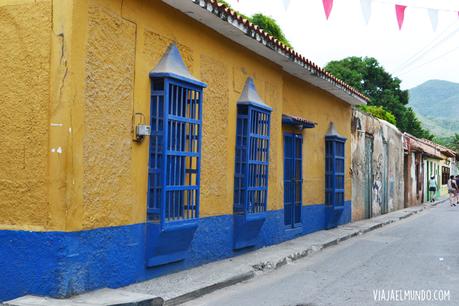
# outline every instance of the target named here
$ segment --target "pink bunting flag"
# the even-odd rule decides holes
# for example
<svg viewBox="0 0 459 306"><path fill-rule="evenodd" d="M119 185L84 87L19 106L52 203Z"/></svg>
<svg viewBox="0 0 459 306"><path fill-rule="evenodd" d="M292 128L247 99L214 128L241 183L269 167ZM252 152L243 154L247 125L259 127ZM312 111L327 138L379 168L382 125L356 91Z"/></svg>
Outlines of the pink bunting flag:
<svg viewBox="0 0 459 306"><path fill-rule="evenodd" d="M324 9L325 11L326 19L328 20L329 17L333 6L333 0L322 0L323 2Z"/></svg>
<svg viewBox="0 0 459 306"><path fill-rule="evenodd" d="M398 21L399 30L401 30L401 29L403 25L404 20L405 10L407 6L401 5L395 5L397 21Z"/></svg>

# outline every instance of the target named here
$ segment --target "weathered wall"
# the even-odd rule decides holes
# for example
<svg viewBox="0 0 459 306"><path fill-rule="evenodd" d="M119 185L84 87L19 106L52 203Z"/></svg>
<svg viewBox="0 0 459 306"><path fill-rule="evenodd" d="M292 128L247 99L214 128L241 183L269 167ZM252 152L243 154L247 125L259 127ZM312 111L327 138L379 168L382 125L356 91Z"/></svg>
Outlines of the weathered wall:
<svg viewBox="0 0 459 306"><path fill-rule="evenodd" d="M410 152L405 152L405 201L406 207L415 206L421 204L424 200L423 194L424 192L424 171L425 171L423 158L422 153L418 152Z"/></svg>
<svg viewBox="0 0 459 306"><path fill-rule="evenodd" d="M368 217L372 217L392 211L404 208L404 156L402 135L395 127L388 123L365 114L357 110L354 110L352 124L352 220L359 220ZM372 149L366 144L370 140ZM370 160L365 156L372 156ZM366 163L371 161L371 166ZM370 175L365 175L370 171ZM365 151L369 150L370 154Z"/></svg>
<svg viewBox="0 0 459 306"><path fill-rule="evenodd" d="M51 1L46 0L38 1L0 1L0 131L0 203L0 228L21 228L35 230L45 229L49 221L48 182L48 109L50 98L49 86L50 78L51 13Z"/></svg>

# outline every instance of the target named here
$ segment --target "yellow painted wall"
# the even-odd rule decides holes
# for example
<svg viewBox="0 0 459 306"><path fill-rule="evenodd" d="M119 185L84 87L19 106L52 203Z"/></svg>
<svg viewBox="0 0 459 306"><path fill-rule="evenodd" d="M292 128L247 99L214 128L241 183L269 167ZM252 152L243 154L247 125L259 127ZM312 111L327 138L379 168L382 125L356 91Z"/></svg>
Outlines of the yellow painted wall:
<svg viewBox="0 0 459 306"><path fill-rule="evenodd" d="M350 169L351 157L350 149L351 147L351 127L352 109L348 104L321 90L300 80L288 75L284 75L284 113L302 117L319 124L314 129L304 129L303 134L303 204L320 204L325 202L325 142L324 138L329 128L329 123L334 121L337 132L347 139L346 146L346 156L345 167L346 171L345 188L345 200L348 201L352 199L351 188L351 179L348 169ZM283 146L278 149L283 150Z"/></svg>
<svg viewBox="0 0 459 306"><path fill-rule="evenodd" d="M97 19L99 26L107 21L123 24L127 22L135 27L135 48L131 48L135 53L135 82L133 90L135 112L141 112L149 116L150 88L149 71L153 69L172 42L176 42L183 57L192 74L208 84L204 95L201 182L201 216L208 216L232 213L235 144L236 102L248 76L254 76L258 89L267 102L280 111L274 114L273 123L280 126L282 101L281 97L282 83L282 76L273 64L256 56L242 48L235 48L235 44L159 1L125 1L121 9L121 1L95 1L88 1L88 19ZM110 134L103 138L98 138L98 145L109 144L112 138L129 141L132 149L132 162L131 173L125 171L119 172L131 175L135 196L135 205L127 202L130 189L120 185L115 194L110 190L102 190L97 197L90 195L84 200L85 206L92 209L91 213L83 216L84 227L92 227L142 222L146 219L146 208L148 149L148 142L139 145L131 142L130 135L108 131ZM100 197L104 197L118 204L115 209L132 209L123 212L121 216L108 219L112 214L105 204L98 208L93 204ZM270 207L278 207L281 200L278 190L281 175L271 175L270 183L278 188L270 188ZM87 48L106 52L105 46L111 46L113 40L108 35L102 35L100 40L89 41ZM125 73L116 73L109 74L111 82L125 77ZM105 177L102 169L94 168L91 174L97 177ZM116 39L125 39L133 37L132 33L119 33ZM273 136L273 147L280 146L280 137ZM123 116L130 119L132 110L122 109ZM272 173L278 172L278 161L271 164ZM108 118L103 112L93 112L92 116ZM95 64L90 58L85 64L99 66L103 63ZM282 156L273 151L271 160ZM89 157L96 148L85 150ZM95 222L87 223L87 218L92 218ZM92 16L97 8L99 16ZM86 129L84 137L91 137ZM94 89L101 87L93 82ZM111 165L114 161L107 161L107 166ZM107 52L107 62L111 55ZM100 18L100 13L106 17ZM121 170L115 167L114 171ZM128 90L123 90L126 95Z"/></svg>
<svg viewBox="0 0 459 306"><path fill-rule="evenodd" d="M201 185L201 217L232 213L236 122L236 104L247 77L253 77L260 96L274 109L272 114L268 210L281 209L283 205L283 147L281 113L301 116L319 123L315 129L304 131L304 186L303 199L305 204L319 204L324 202L324 137L330 121L334 121L340 134L350 139L351 107L325 92L286 74L277 66L157 0L53 0L53 30L51 45L45 49L51 49L51 102L50 121L62 123L62 127L50 131L49 148L62 147L63 151L58 160L50 153L48 157L50 165L49 183L50 207L48 229L77 230L145 222L146 215L148 140L141 144L133 143L131 137L131 117L133 112L141 112L149 117L150 91L149 71L153 69L171 42L176 42L183 57L192 74L209 85L204 91ZM351 200L350 177L346 179L346 199ZM348 141L346 169L350 168L350 145Z"/></svg>
<svg viewBox="0 0 459 306"><path fill-rule="evenodd" d="M49 67L50 63L51 37L51 1L47 0L31 1L11 1L1 0L0 5L0 129L0 197L0 227L10 229L23 228L40 230L47 227L49 220L48 177L48 108L50 93L49 87L50 77Z"/></svg>

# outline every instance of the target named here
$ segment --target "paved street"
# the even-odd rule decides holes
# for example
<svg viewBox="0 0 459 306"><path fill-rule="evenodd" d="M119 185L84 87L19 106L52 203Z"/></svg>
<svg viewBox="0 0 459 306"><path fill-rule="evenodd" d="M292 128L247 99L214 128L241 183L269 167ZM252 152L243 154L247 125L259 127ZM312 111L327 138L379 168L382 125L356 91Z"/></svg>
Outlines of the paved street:
<svg viewBox="0 0 459 306"><path fill-rule="evenodd" d="M417 215L362 236L347 241L307 258L288 265L280 269L249 281L210 294L186 304L190 305L309 305L313 306L328 305L459 305L459 207L450 208L446 203ZM429 297L443 298L447 301L426 300ZM375 301L374 294L379 294L380 301ZM407 302L408 296L417 301ZM395 300L406 299L403 302Z"/></svg>

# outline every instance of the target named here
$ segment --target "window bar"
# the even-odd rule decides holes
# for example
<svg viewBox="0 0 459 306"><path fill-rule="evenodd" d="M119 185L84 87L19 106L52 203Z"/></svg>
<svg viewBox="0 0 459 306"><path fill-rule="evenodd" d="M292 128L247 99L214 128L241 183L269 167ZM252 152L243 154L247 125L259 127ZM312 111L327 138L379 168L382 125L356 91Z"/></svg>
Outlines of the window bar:
<svg viewBox="0 0 459 306"><path fill-rule="evenodd" d="M201 148L202 126L202 97L201 93L197 93L199 112L197 119L199 120L198 129L197 154L198 153L196 169L200 169L201 167ZM199 189L200 191L200 171L196 171L196 184L197 188L196 195L196 203L194 213L194 217L197 218L199 217L199 212L200 194Z"/></svg>
<svg viewBox="0 0 459 306"><path fill-rule="evenodd" d="M168 134L168 126L167 121L169 110L169 102L170 100L169 95L171 94L170 85L166 78L164 83L163 118L163 141L161 167L161 187L162 185L161 194L161 200L159 204L160 206L160 222L164 223L165 221L167 205L166 190L165 186L167 182L166 179L166 175L165 171L167 171L167 157L166 152L169 140L167 136Z"/></svg>

